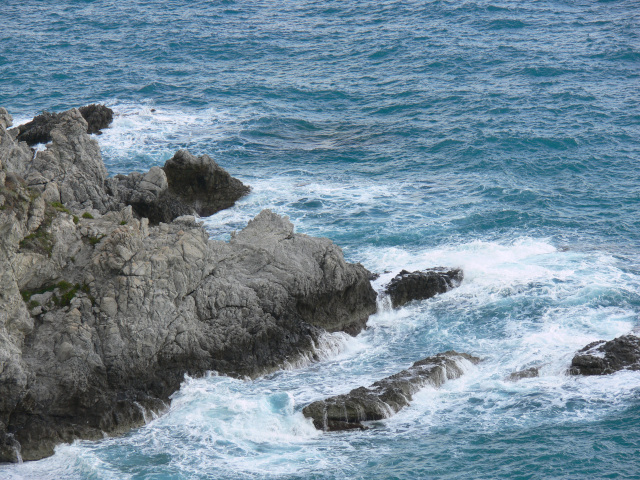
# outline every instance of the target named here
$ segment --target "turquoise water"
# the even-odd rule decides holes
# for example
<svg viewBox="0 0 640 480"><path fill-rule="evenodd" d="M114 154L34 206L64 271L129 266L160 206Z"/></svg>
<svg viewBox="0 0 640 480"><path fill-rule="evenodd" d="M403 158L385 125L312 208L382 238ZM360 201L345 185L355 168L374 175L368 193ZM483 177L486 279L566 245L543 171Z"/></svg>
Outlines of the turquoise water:
<svg viewBox="0 0 640 480"><path fill-rule="evenodd" d="M44 109L57 110L103 101L117 112L113 127L97 138L110 173L125 173L163 164L179 147L210 154L231 173L254 187L251 195L205 221L213 237L225 239L265 207L290 216L298 232L327 236L343 247L346 257L384 274L374 285L379 288L398 271L442 265L465 269L464 285L440 297L395 311L381 310L357 338L329 335L318 348L324 359L250 382L214 376L186 380L167 413L124 437L60 446L53 457L38 462L0 467L2 478L208 478L225 479L462 478L567 479L640 477L640 374L628 371L601 378L571 378L565 372L575 351L595 339L611 339L636 328L640 309L640 19L636 1L437 1L427 2L211 1L3 1L0 5L0 103L21 123ZM308 402L364 385L409 366L415 360L451 348L482 356L486 360L438 390L422 390L410 408L362 433L324 434L315 431L299 412ZM511 371L541 364L541 377L514 383L503 380Z"/></svg>

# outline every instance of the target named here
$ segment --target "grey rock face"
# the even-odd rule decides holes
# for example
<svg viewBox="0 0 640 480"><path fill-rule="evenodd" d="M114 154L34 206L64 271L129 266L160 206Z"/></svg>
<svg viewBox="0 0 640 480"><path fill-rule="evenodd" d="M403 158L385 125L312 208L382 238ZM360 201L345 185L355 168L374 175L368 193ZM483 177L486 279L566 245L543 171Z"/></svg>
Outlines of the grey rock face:
<svg viewBox="0 0 640 480"><path fill-rule="evenodd" d="M11 131L6 130L12 125L13 119L11 115L4 108L0 108L0 163L2 163L6 172L11 172L22 176L26 171L33 156L30 148L25 143L17 141Z"/></svg>
<svg viewBox="0 0 640 480"><path fill-rule="evenodd" d="M147 218L138 218L132 209L96 187L104 178L104 166L77 110L71 110L51 132L52 144L28 166L27 181L7 169L3 157L0 166L0 349L0 461L16 461L18 452L28 461L52 454L55 444L79 438L102 438L103 432L118 433L143 423L144 410L161 411L186 374L199 375L211 370L230 375L254 377L277 369L308 353L323 331L360 331L376 308L368 271L360 265L346 263L340 249L329 240L294 233L291 222L267 210L261 213L228 242L212 241L193 216L183 215L172 222L151 226ZM169 183L162 169L157 168L134 179L142 195L166 191ZM37 174L59 188L60 201L47 200L42 184L30 184ZM84 165L74 175L86 181L83 186L59 165ZM21 145L1 125L0 138L9 138L13 147ZM105 181L103 190L111 192L116 182ZM80 214L90 204L91 215Z"/></svg>
<svg viewBox="0 0 640 480"><path fill-rule="evenodd" d="M601 375L610 374L624 369L631 370L640 370L640 337L633 335L626 335L614 339L610 341L597 341L590 344L579 351L574 357L569 372L574 375Z"/></svg>
<svg viewBox="0 0 640 480"><path fill-rule="evenodd" d="M13 119L12 117L5 108L1 107L0 108L0 128L5 129L5 130L12 126Z"/></svg>
<svg viewBox="0 0 640 480"><path fill-rule="evenodd" d="M304 416L312 419L315 427L320 430L335 431L366 428L361 422L388 418L411 402L413 394L427 385L438 387L448 380L460 377L464 373L460 361L477 364L481 359L470 355L453 351L447 351L414 363L410 368L376 382L368 388L362 387L357 388L348 393L312 403L303 409Z"/></svg>
<svg viewBox="0 0 640 480"><path fill-rule="evenodd" d="M17 140L26 143L31 146L40 143L49 143L52 139L51 132L60 122L61 116L69 112L56 113L45 112L37 116L31 121L17 127ZM79 111L86 123L86 128L85 133L101 133L101 129L108 127L111 123L113 119L113 111L104 105L93 104L80 108Z"/></svg>
<svg viewBox="0 0 640 480"><path fill-rule="evenodd" d="M460 285L463 279L463 273L461 269L434 268L429 270L410 272L403 270L387 285L386 292L390 297L393 307L397 308L413 300L423 300L445 292Z"/></svg>
<svg viewBox="0 0 640 480"><path fill-rule="evenodd" d="M168 223L179 216L195 213L195 208L181 201L169 192L166 175L160 167L153 167L145 174L134 172L126 176L118 174L113 180L118 183L113 187L121 202L132 207L135 214L140 218L148 218L151 224L156 225L161 222Z"/></svg>
<svg viewBox="0 0 640 480"><path fill-rule="evenodd" d="M57 120L50 131L51 143L45 150L37 152L25 176L28 185L40 192L44 192L50 184L54 184L60 195L59 201L74 210L95 209L103 213L118 206L115 198L109 196L105 188L107 173L102 160L98 143L87 134L87 123L76 108L57 115Z"/></svg>

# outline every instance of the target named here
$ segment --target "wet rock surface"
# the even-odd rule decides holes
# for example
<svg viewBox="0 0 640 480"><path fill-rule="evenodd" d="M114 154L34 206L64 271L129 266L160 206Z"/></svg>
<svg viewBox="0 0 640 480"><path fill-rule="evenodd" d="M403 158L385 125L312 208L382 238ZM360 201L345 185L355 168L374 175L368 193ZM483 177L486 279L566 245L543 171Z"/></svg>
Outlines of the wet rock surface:
<svg viewBox="0 0 640 480"><path fill-rule="evenodd" d="M103 432L118 433L143 423L145 410L162 411L186 374L199 375L211 370L230 375L255 377L313 353L318 337L328 331L359 332L376 308L376 295L369 283L369 272L360 265L345 262L341 249L327 239L297 234L288 219L264 210L228 242L212 241L193 215L183 215L155 226L122 200L118 179L107 179L97 143L87 135L86 120L74 109L61 115L62 120L51 131L52 143L33 159L22 155L27 146L6 129L12 122L7 112L0 109L0 283L0 453L0 461L33 460L52 454L54 445L80 438L102 438ZM163 169L155 167L131 181L142 194L166 191L170 184ZM65 173L63 166L76 169Z"/></svg>
<svg viewBox="0 0 640 480"><path fill-rule="evenodd" d="M526 369L514 372L512 372L505 380L515 382L527 378L534 378L539 376L539 367L531 367Z"/></svg>
<svg viewBox="0 0 640 480"><path fill-rule="evenodd" d="M327 431L337 431L366 428L361 422L388 418L411 402L413 394L428 385L438 387L446 381L460 377L464 373L463 362L477 364L481 359L465 353L448 351L415 362L410 368L376 382L368 387L359 387L346 394L311 403L302 410L305 417L310 418L317 429Z"/></svg>
<svg viewBox="0 0 640 480"><path fill-rule="evenodd" d="M391 281L387 286L385 292L390 297L393 308L398 308L411 301L416 300L424 300L445 292L460 285L464 277L462 269L433 268L421 271L410 272L403 270L395 277Z"/></svg>
<svg viewBox="0 0 640 480"><path fill-rule="evenodd" d="M621 370L640 370L640 337L631 334L616 338L610 341L603 340L594 342L586 346L574 356L569 372L574 375L604 375L614 373Z"/></svg>

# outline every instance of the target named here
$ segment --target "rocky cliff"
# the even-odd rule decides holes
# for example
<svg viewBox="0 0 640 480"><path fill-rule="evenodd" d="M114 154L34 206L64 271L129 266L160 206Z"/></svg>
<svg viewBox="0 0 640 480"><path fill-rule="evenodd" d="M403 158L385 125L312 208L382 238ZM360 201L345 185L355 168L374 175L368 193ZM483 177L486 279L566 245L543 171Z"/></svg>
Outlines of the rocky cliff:
<svg viewBox="0 0 640 480"><path fill-rule="evenodd" d="M58 114L49 129L51 143L35 154L17 137L21 129L10 130L11 116L0 108L0 396L0 461L33 460L52 454L55 444L79 438L101 438L104 432L117 434L143 422L144 410L162 410L186 374L198 375L212 369L230 375L251 377L266 373L312 350L314 342L325 331L359 332L377 306L365 267L345 262L341 249L328 240L295 233L289 220L265 210L228 242L212 241L192 213L216 211L227 207L249 190L206 157L196 157L181 151L163 168L155 167L146 173L108 179L97 142L88 134L89 126L78 109Z"/></svg>

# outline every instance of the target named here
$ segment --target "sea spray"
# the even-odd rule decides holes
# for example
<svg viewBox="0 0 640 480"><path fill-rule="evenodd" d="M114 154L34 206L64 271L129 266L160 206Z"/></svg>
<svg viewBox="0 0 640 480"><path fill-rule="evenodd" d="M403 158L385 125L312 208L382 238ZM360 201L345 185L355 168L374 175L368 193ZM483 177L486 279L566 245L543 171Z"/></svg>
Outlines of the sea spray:
<svg viewBox="0 0 640 480"><path fill-rule="evenodd" d="M639 172L637 77L637 2L377 2L284 2L276 6L255 2L174 3L168 9L145 1L73 3L6 0L1 6L5 37L0 47L0 105L12 111L17 125L45 109L59 111L96 101L105 102L119 113L114 129L97 137L112 175L161 165L181 147L207 155L255 189L232 209L203 220L214 238L226 240L265 207L291 217L297 232L332 238L349 258L382 275L375 285L383 286L396 272L443 265L463 267L465 279L460 287L436 298L372 316L353 350L249 382L206 377L184 387L169 413L124 437L59 446L53 458L0 468L0 476L12 479L102 478L365 479L384 477L449 479L464 478L564 479L638 476L639 403L637 373L625 372L598 378L572 378L565 373L575 352L593 340L610 339L637 328L640 305L640 238L637 220ZM483 356L483 364L439 389L423 388L408 407L365 432L322 436L304 422L299 409L311 401L366 385L409 366L413 360L452 348ZM540 365L538 377L507 382L510 372ZM282 432L269 440L250 426ZM225 410L244 399L245 413ZM183 408L195 417L184 429Z"/></svg>

